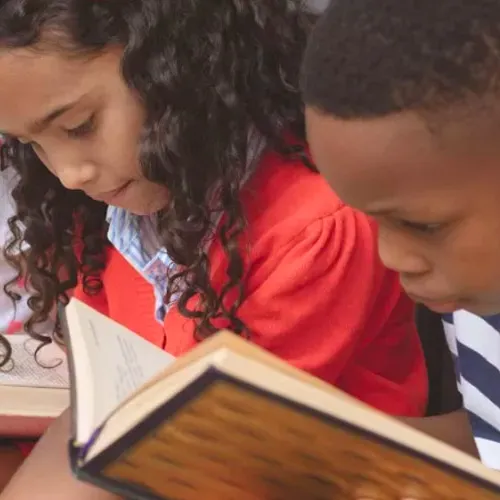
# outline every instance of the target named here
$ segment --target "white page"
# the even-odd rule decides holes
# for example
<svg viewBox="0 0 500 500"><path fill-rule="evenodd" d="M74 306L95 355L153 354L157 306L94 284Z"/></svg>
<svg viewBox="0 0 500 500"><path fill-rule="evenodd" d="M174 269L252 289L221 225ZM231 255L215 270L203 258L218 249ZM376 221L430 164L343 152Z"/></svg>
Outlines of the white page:
<svg viewBox="0 0 500 500"><path fill-rule="evenodd" d="M120 328L104 328L99 330L98 321L89 317L85 317L88 329L85 339L92 364L94 379L97 384L96 392L100 393L106 406L110 405L113 409L123 402L130 395L171 363L174 357L135 334Z"/></svg>
<svg viewBox="0 0 500 500"><path fill-rule="evenodd" d="M4 367L0 368L0 385L52 388L69 388L69 379L67 357L61 348L54 342L42 348L37 355L36 360L34 354L37 347L40 343L26 334L16 334L8 337L8 340L12 347L12 358Z"/></svg>
<svg viewBox="0 0 500 500"><path fill-rule="evenodd" d="M93 430L102 424L110 414L114 410L134 392L173 362L175 358L156 346L77 300L72 300L65 310L70 330L70 336L76 376L78 414L77 439L85 441ZM79 355L86 358L88 365L78 362Z"/></svg>

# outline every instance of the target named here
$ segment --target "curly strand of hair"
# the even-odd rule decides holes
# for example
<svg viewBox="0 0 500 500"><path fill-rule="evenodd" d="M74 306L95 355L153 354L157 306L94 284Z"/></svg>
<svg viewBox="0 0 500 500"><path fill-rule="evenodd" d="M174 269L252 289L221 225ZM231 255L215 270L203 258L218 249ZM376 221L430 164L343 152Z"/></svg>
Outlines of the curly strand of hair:
<svg viewBox="0 0 500 500"><path fill-rule="evenodd" d="M3 250L5 258L17 272L17 276L3 287L15 304L21 296L14 289L21 277L26 278L26 285L31 293L27 303L33 313L26 323L25 330L35 339L41 342L40 348L53 340L50 332L43 334L36 332L36 325L47 322L58 301L68 302L67 292L76 286L79 272L82 276L85 291L90 294L97 292L101 286L99 275L104 267L104 251L105 241L103 235L105 206L91 200L79 192L72 192L62 187L57 178L47 170L30 147L7 137L1 151L0 160L2 168L14 168L18 173L19 180L12 193L18 212L7 221L12 235ZM79 258L75 253L75 244L80 237L83 249Z"/></svg>
<svg viewBox="0 0 500 500"><path fill-rule="evenodd" d="M12 346L4 335L0 335L0 348L4 351L0 357L0 368L4 367L8 364L11 359L12 355Z"/></svg>

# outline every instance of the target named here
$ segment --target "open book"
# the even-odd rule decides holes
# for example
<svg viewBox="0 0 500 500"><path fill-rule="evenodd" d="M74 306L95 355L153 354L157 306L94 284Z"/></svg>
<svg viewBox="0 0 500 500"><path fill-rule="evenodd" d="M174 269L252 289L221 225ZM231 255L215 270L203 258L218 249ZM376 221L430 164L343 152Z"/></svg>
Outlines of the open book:
<svg viewBox="0 0 500 500"><path fill-rule="evenodd" d="M0 368L0 436L31 436L35 437L41 435L51 421L62 413L69 405L69 384L68 365L66 355L60 347L54 342L42 348L36 353L40 343L26 334L15 334L7 337L12 348L11 360L4 366Z"/></svg>
<svg viewBox="0 0 500 500"><path fill-rule="evenodd" d="M479 461L371 409L325 383L288 365L266 352L227 332L221 332L202 343L185 356L176 360L85 305L73 300L66 309L66 333L71 346L71 365L75 377L74 438L70 445L72 466L78 477L128 498L146 499L207 500L345 500L356 498L394 499L404 495L424 499L457 500L476 499L491 500L500 498L500 474L481 465Z"/></svg>

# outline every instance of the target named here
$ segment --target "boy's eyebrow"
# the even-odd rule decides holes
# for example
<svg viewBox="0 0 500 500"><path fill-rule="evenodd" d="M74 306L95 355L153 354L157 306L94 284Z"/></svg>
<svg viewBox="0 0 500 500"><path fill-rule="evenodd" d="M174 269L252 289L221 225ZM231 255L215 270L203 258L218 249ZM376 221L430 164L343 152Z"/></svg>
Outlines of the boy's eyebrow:
<svg viewBox="0 0 500 500"><path fill-rule="evenodd" d="M408 219L414 221L420 221L424 224L426 220L433 220L437 215L427 212L423 209L417 209L409 210L404 208L396 207L390 208L385 208L369 210L363 210L366 214L372 217L390 217L404 219ZM444 217L444 214L441 214L441 217Z"/></svg>
<svg viewBox="0 0 500 500"><path fill-rule="evenodd" d="M365 213L370 216L383 216L392 215L398 211L394 209L377 209L375 210L366 210Z"/></svg>
<svg viewBox="0 0 500 500"><path fill-rule="evenodd" d="M75 106L81 99L80 97L76 100L60 106L50 112L40 119L35 120L32 124L28 127L30 132L34 134L39 133L47 127L55 120L59 117L67 112Z"/></svg>

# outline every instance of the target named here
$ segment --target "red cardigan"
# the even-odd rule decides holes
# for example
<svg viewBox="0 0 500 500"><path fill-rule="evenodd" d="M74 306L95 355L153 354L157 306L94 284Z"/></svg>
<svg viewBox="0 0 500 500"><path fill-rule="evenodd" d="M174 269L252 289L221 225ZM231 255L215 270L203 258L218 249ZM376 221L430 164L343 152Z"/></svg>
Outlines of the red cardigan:
<svg viewBox="0 0 500 500"><path fill-rule="evenodd" d="M418 416L423 414L427 397L427 380L423 355L413 321L413 305L401 290L397 276L384 268L378 258L375 227L367 217L342 204L319 175L308 170L299 162L292 162L269 152L242 192L242 201L249 226L241 240L247 274L244 300L238 313L251 332L252 341L294 365L309 372L383 411L398 415ZM115 249L108 249L108 265L102 275L103 291L99 296L87 297L80 288L75 291L76 296L177 357L195 346L192 322L181 315L175 305L168 312L162 326L154 318L154 298L151 286L125 260ZM224 284L227 261L220 242L215 240L209 251L211 282L218 290Z"/></svg>

